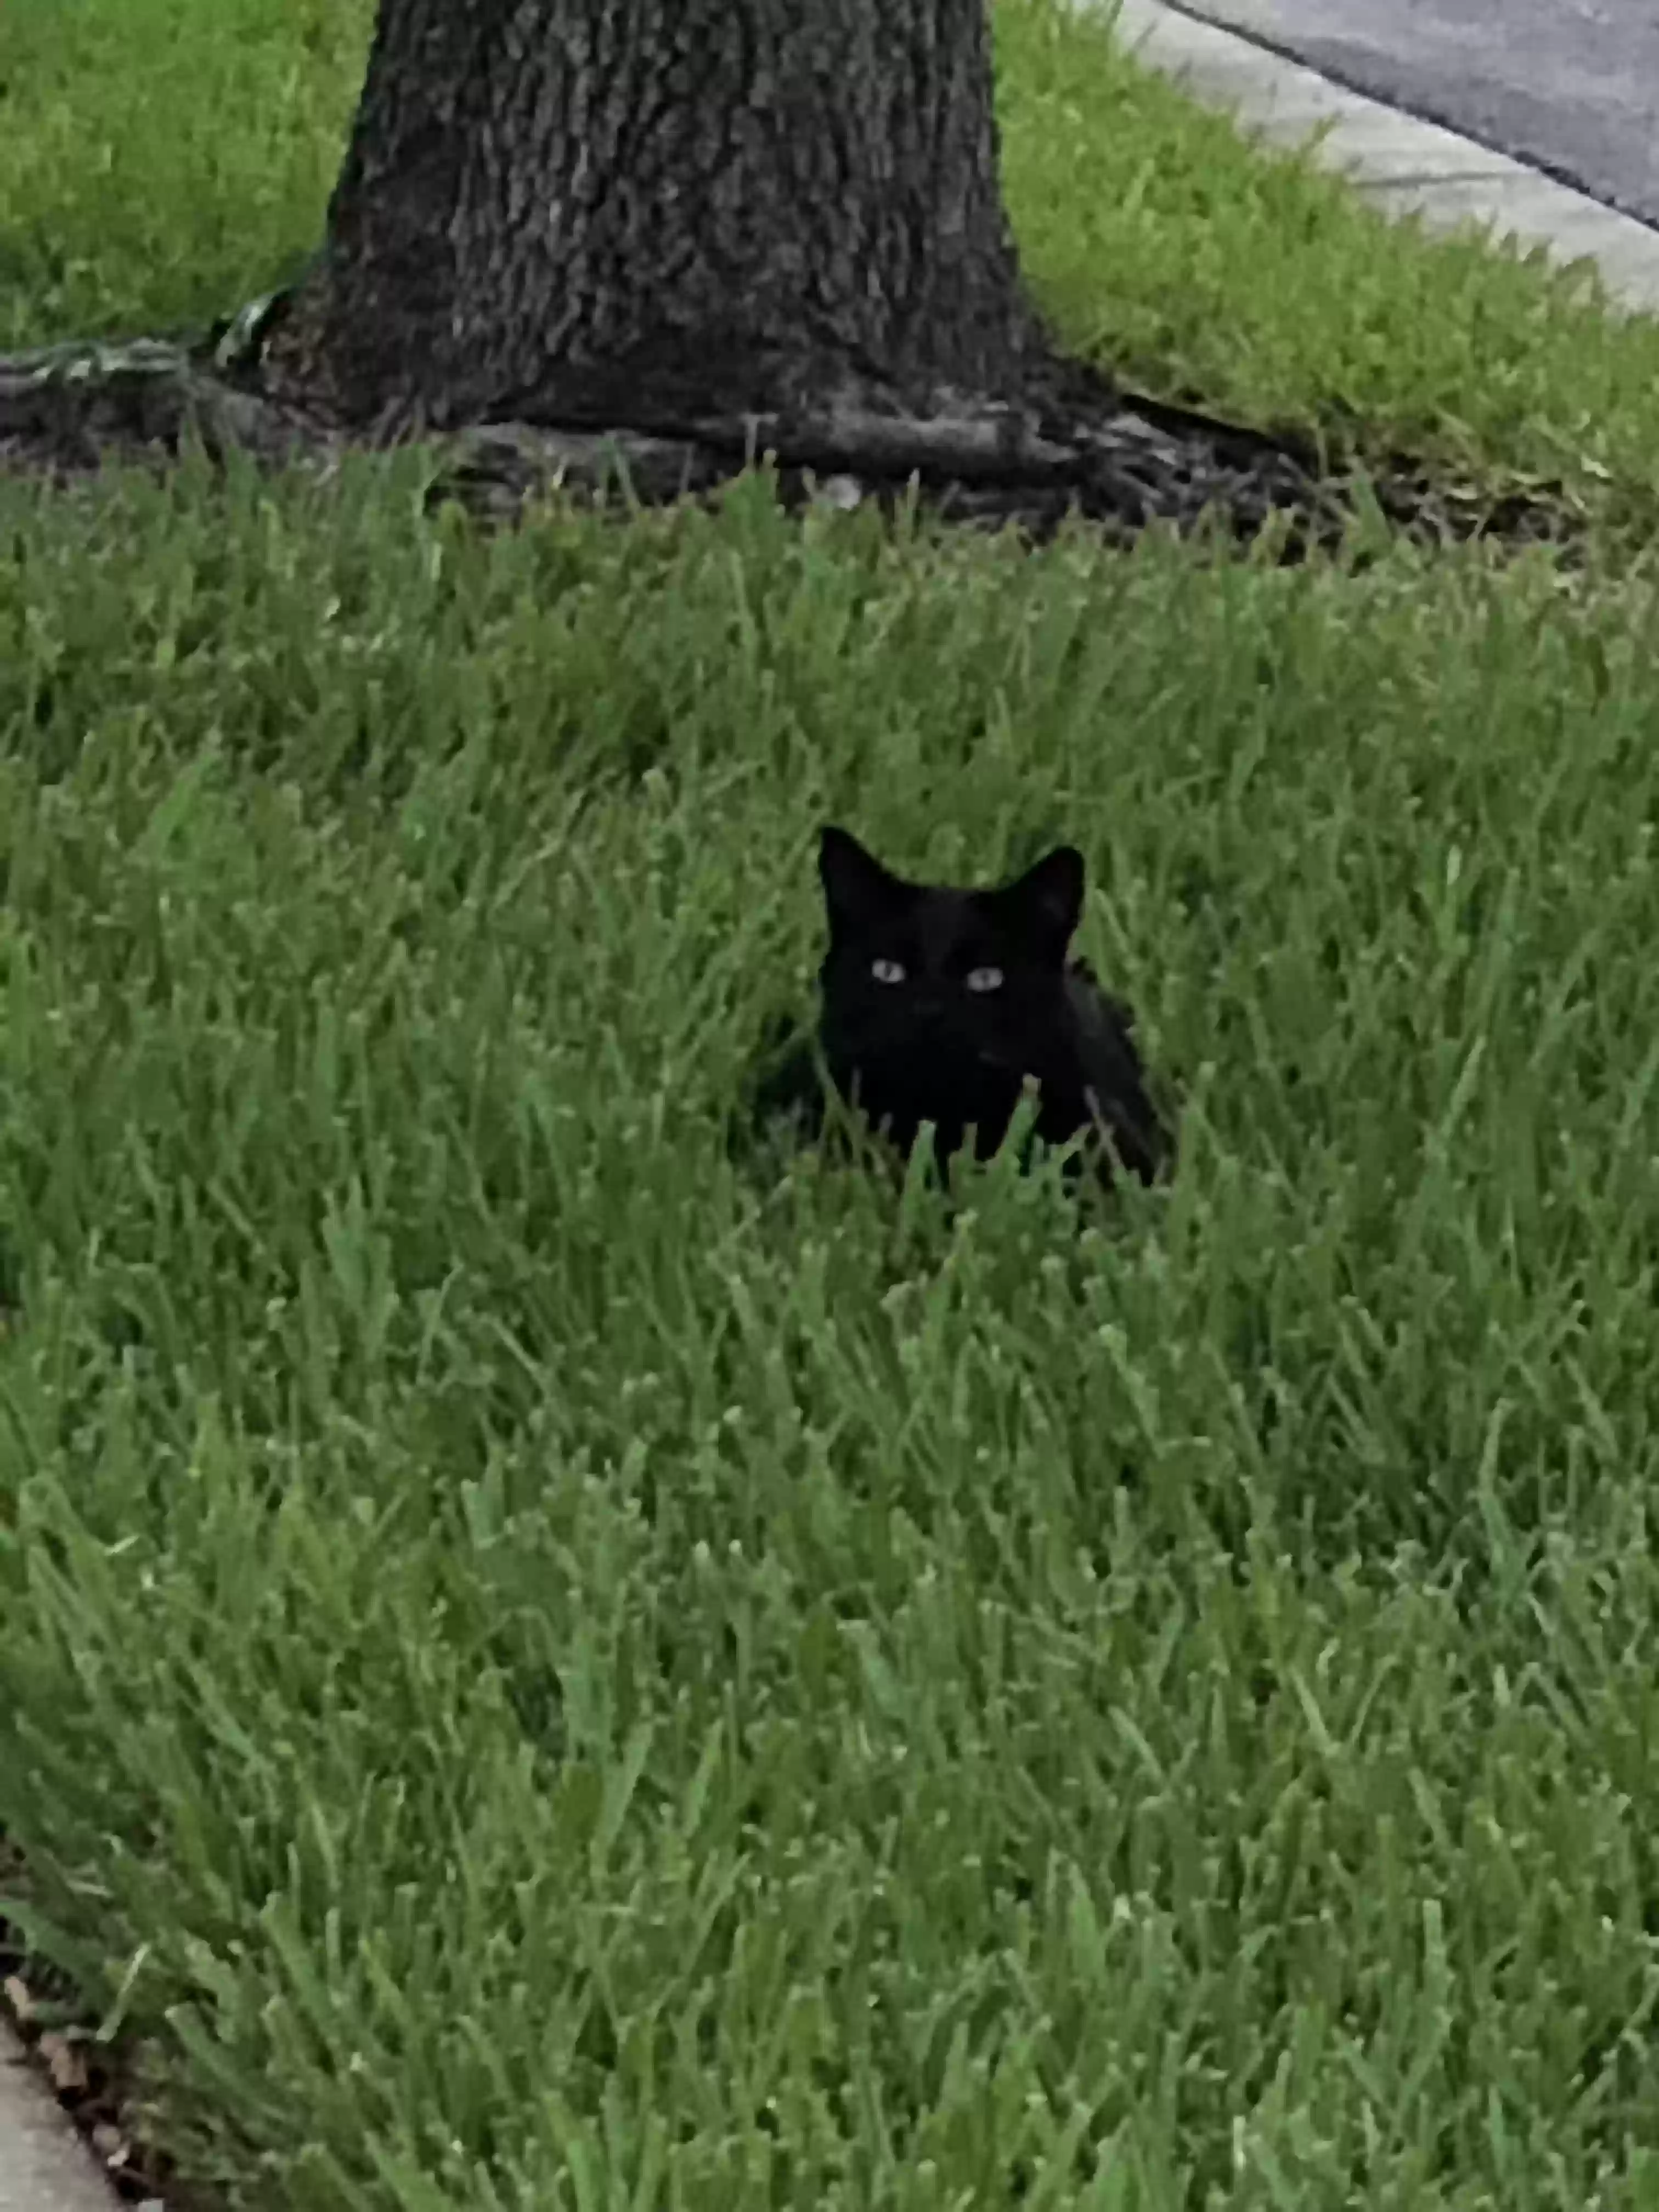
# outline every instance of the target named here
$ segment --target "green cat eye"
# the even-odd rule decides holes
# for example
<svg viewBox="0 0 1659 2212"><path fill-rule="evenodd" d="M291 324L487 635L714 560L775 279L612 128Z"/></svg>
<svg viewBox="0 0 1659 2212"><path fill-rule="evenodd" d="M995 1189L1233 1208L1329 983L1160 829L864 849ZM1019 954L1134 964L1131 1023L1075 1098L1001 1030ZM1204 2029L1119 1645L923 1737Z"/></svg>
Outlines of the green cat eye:
<svg viewBox="0 0 1659 2212"><path fill-rule="evenodd" d="M1003 970L993 965L975 967L965 978L968 990L977 993L988 993L1000 988L1004 980Z"/></svg>
<svg viewBox="0 0 1659 2212"><path fill-rule="evenodd" d="M872 961L871 973L878 981L890 985L901 983L905 980L906 970L902 963L890 958L878 957Z"/></svg>

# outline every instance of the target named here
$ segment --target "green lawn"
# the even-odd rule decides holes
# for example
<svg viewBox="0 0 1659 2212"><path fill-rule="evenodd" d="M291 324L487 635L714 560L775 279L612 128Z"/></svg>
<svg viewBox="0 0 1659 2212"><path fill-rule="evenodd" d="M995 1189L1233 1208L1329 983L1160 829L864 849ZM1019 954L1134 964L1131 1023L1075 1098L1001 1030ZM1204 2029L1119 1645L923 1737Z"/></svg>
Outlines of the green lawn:
<svg viewBox="0 0 1659 2212"><path fill-rule="evenodd" d="M1659 1668L1654 1255L1659 1249L1659 592L1646 562L1397 552L1362 571L888 534L865 515L789 521L750 483L720 512L615 525L556 512L511 537L422 514L417 458L318 486L129 479L71 495L0 487L0 1826L22 1856L17 1917L132 2052L154 2130L218 2208L389 2212L1035 2207L1644 2212L1659 2201ZM1597 465L1639 504L1659 451L1659 343L1529 269L1385 231L1299 167L1264 161L1034 0L1001 16L1010 184L1031 266L1063 323L1159 387L1319 422L1345 406L1493 466ZM1091 864L1085 949L1139 1006L1149 1055L1186 1098L1180 1175L1076 1223L1054 1179L984 1170L957 1213L815 1158L733 1151L727 1114L768 1014L805 1001L819 930L811 832L830 815L904 868L989 877L1065 835ZM0 224L13 340L206 318L291 266L318 222L359 52L321 6L6 0Z"/></svg>

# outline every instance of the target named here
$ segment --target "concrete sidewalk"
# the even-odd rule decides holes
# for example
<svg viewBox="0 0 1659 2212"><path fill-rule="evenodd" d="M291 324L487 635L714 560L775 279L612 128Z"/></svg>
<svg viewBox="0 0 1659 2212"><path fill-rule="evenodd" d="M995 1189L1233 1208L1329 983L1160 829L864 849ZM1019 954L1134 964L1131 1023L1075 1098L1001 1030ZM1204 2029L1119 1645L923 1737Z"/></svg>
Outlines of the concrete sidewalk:
<svg viewBox="0 0 1659 2212"><path fill-rule="evenodd" d="M1380 102L1428 119L1498 150L1651 226L1659 226L1659 10L1651 0L1168 0L1182 12L1229 29Z"/></svg>
<svg viewBox="0 0 1659 2212"><path fill-rule="evenodd" d="M1169 76L1201 101L1232 112L1246 129L1282 146L1301 146L1322 125L1328 131L1314 155L1321 165L1344 174L1366 200L1390 216L1416 212L1428 227L1443 230L1486 223L1528 246L1543 246L1557 261L1593 260L1612 299L1632 312L1659 312L1659 232L1483 145L1355 93L1235 33L1154 0L1073 0L1081 9L1117 17L1116 35L1142 61Z"/></svg>
<svg viewBox="0 0 1659 2212"><path fill-rule="evenodd" d="M0 2018L0 2212L111 2212L119 2201L113 2188L31 2064L9 2025Z"/></svg>

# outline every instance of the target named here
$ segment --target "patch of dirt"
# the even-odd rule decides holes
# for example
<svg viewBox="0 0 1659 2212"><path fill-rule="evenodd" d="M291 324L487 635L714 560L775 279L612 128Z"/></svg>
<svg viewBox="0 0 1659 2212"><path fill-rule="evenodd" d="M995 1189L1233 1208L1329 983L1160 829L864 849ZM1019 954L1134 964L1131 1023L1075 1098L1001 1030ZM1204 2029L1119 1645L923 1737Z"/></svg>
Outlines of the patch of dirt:
<svg viewBox="0 0 1659 2212"><path fill-rule="evenodd" d="M352 447L378 449L418 440L438 456L432 501L454 498L483 516L510 522L529 501L556 489L600 501L619 495L647 506L711 495L749 464L769 461L787 502L895 507L914 498L945 519L986 527L1013 526L1040 540L1077 517L1121 543L1157 525L1250 540L1267 533L1284 561L1340 541L1367 502L1400 532L1430 545L1484 536L1508 545L1571 543L1583 526L1561 486L1528 486L1492 496L1406 462L1374 475L1364 492L1350 471L1322 472L1311 444L1121 392L1086 364L1054 362L1030 404L1017 408L942 392L924 415L848 393L792 414L703 416L642 430L501 421L444 429L393 410L367 428L349 433L264 391L258 372L260 331L278 302L265 299L196 343L155 339L67 345L0 358L0 469L63 481L85 476L107 459L172 461L192 439L219 459L239 451L265 465L296 464L331 472Z"/></svg>

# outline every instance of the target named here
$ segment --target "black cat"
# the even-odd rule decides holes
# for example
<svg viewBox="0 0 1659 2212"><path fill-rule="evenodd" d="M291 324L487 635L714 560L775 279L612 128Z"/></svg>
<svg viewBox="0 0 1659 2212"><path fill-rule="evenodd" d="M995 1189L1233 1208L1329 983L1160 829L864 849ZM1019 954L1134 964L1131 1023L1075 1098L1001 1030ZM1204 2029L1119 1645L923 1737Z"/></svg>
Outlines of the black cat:
<svg viewBox="0 0 1659 2212"><path fill-rule="evenodd" d="M986 1158L1002 1142L1027 1076L1037 1084L1036 1136L1060 1144L1089 1128L1104 1135L1122 1165L1147 1182L1170 1163L1174 1141L1148 1098L1128 1010L1104 994L1087 964L1067 955L1082 908L1085 864L1075 848L1058 847L1015 881L992 890L921 884L892 874L843 829L822 830L818 863L828 908L830 945L820 970L819 1049L836 1088L907 1152L924 1121L934 1124L937 1154L948 1158L972 1135L976 1156ZM787 1060L761 1093L762 1111L787 1110L816 1123L823 1103L811 1051L803 1045Z"/></svg>

